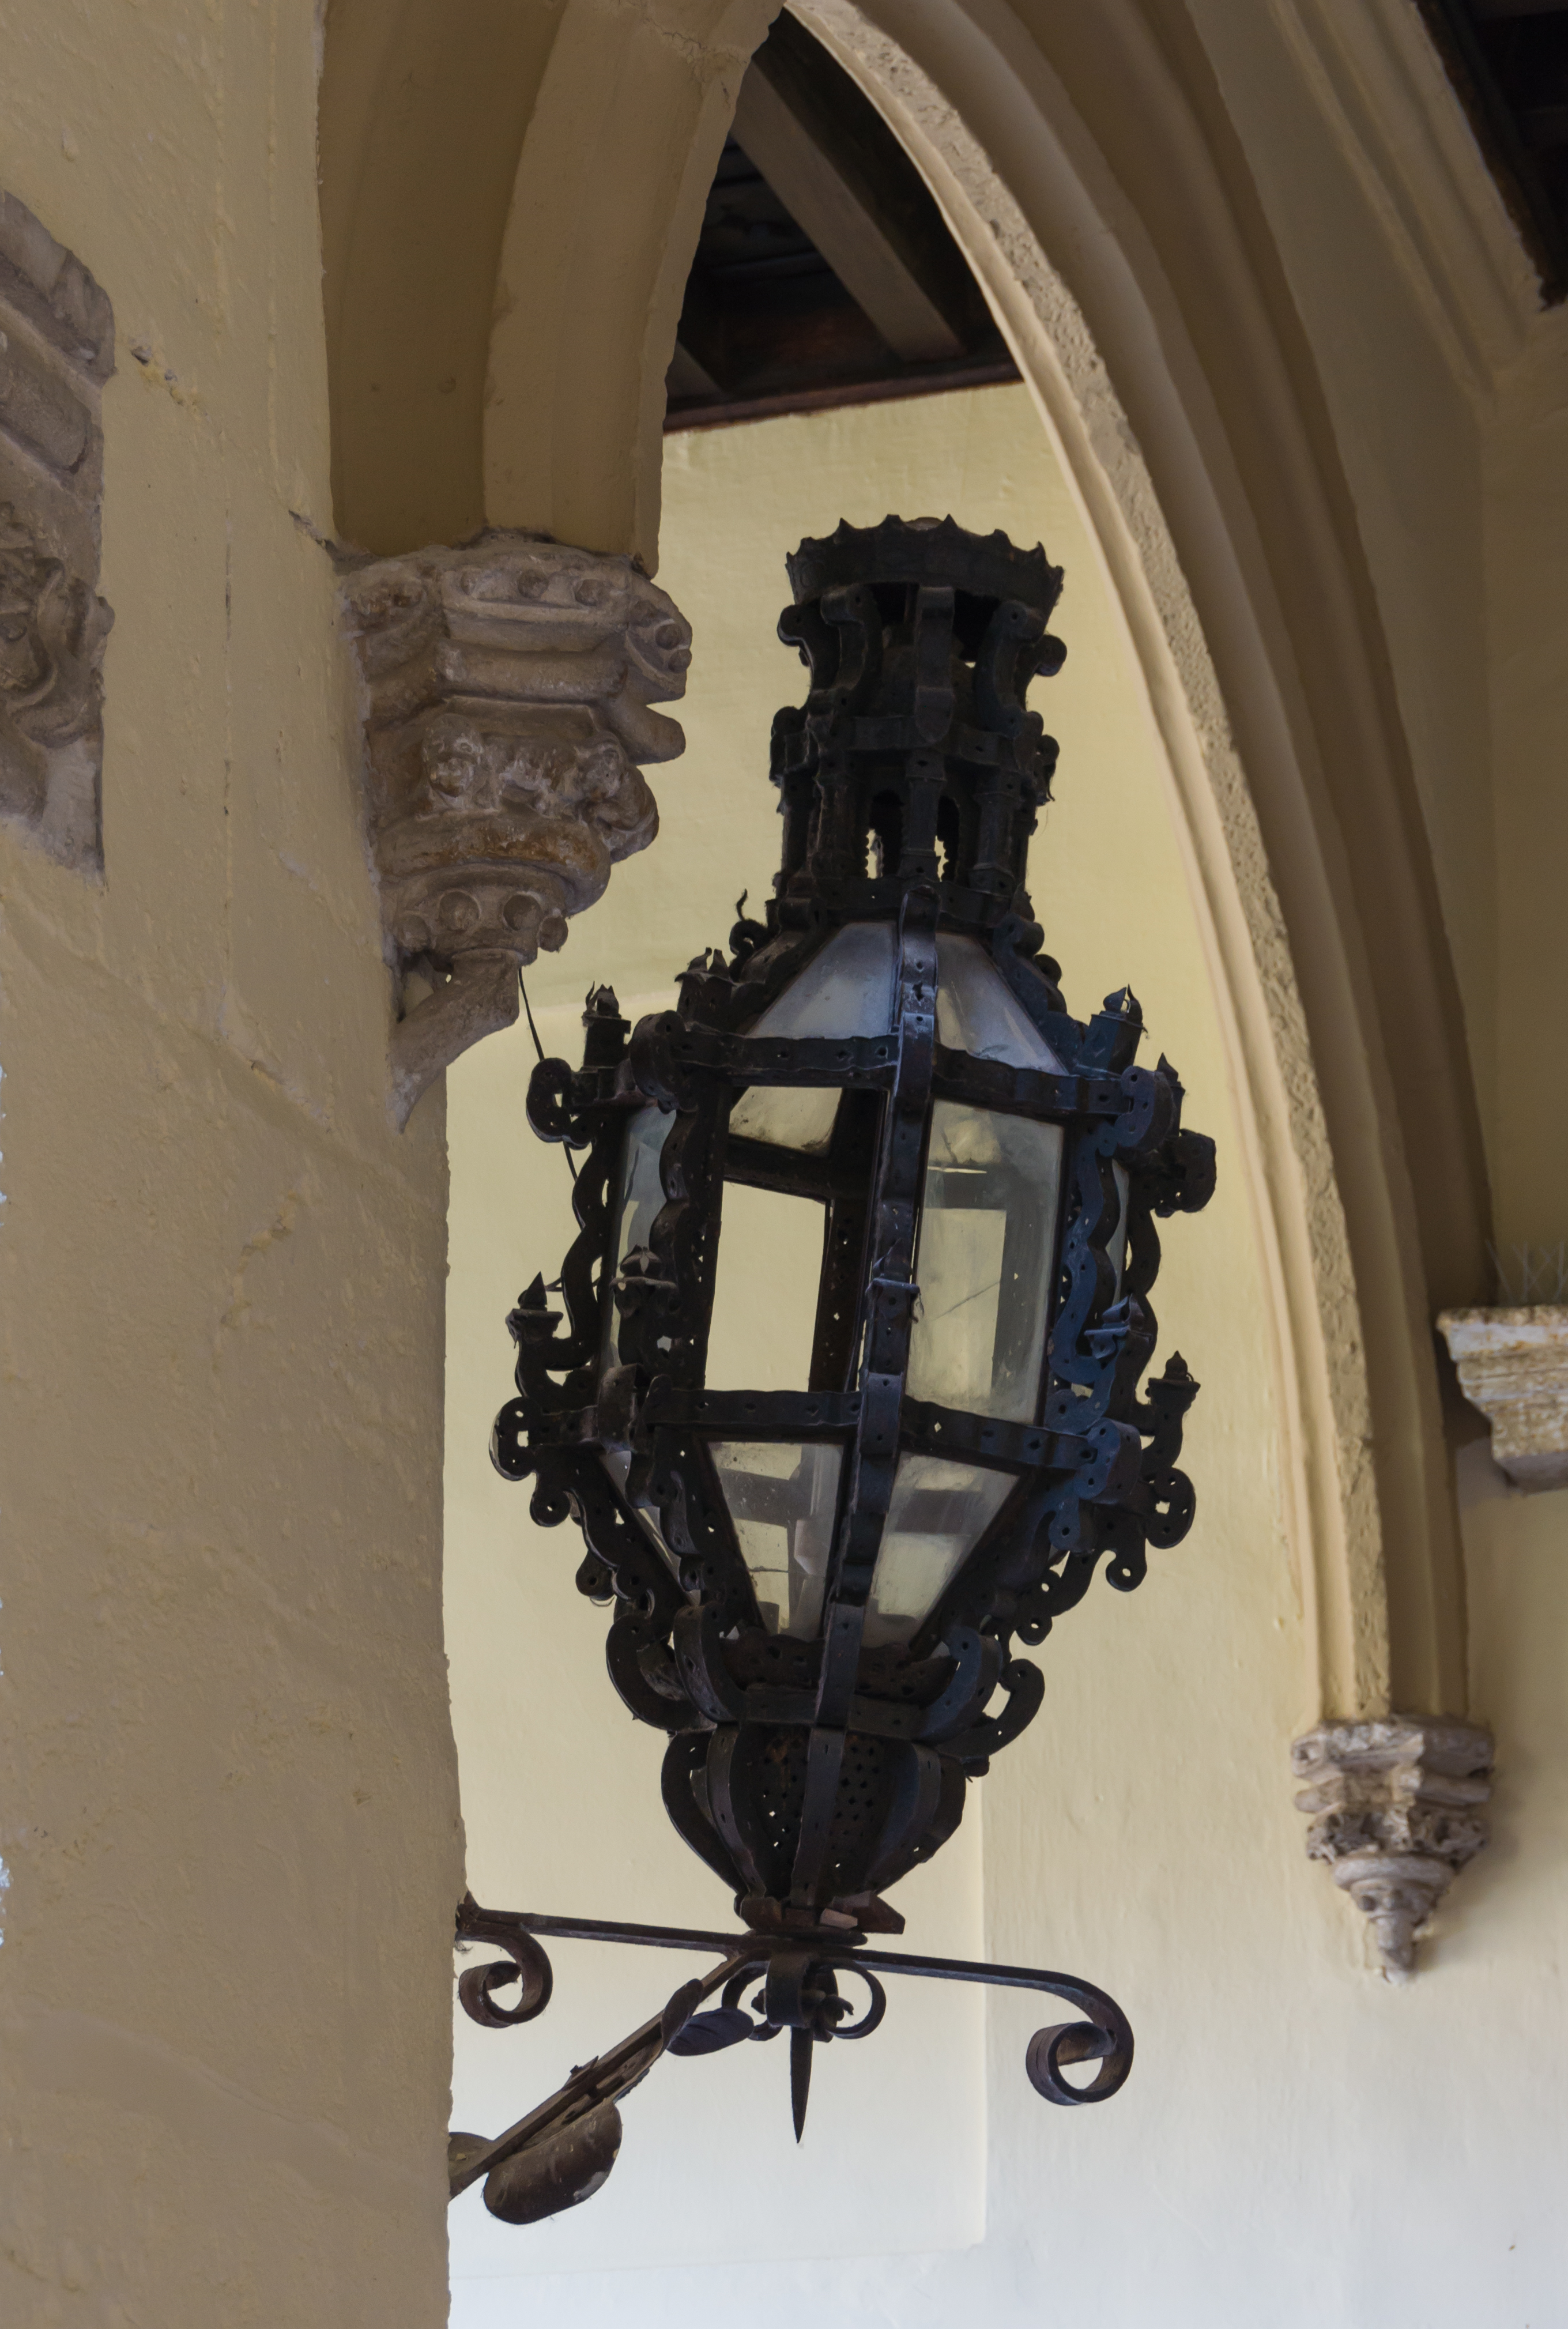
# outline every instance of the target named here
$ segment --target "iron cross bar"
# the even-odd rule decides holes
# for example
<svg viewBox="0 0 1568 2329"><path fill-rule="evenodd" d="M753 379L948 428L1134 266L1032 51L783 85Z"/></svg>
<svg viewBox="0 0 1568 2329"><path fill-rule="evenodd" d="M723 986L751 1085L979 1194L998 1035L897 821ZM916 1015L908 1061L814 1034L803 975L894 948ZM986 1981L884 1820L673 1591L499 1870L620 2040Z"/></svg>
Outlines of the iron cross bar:
<svg viewBox="0 0 1568 2329"><path fill-rule="evenodd" d="M827 2038L867 2035L882 2020L884 2003L879 1975L902 1975L1037 1991L1058 1996L1086 2018L1036 2031L1025 2053L1026 2072L1039 2094L1056 2104L1073 2105L1106 2099L1124 2084L1132 2065L1133 2035L1123 2012L1105 1992L1074 1976L1030 1967L993 1965L868 1947L862 1935L823 1926L729 1933L482 1909L468 1895L457 1913L458 1939L491 1941L507 1952L507 1959L465 1969L458 1986L466 2012L486 2027L508 2027L535 2017L549 2003L553 1975L541 1938L578 1939L711 1954L720 1961L703 1976L677 1988L664 2007L604 2055L577 2070L552 2097L493 2140L455 2135L449 2151L450 2188L453 2198L507 2159L632 2089L665 2051L711 2052L749 2037L770 2038L789 2026L797 2059ZM843 2024L850 2006L837 1996L836 1975L858 1975L871 1992L871 2005L858 2020ZM764 2020L755 2023L739 2008L740 1992L757 1975L764 1981ZM1079 2089L1062 2076L1065 2065L1091 2060L1100 2065L1091 2082ZM520 1979L524 1993L515 2007L498 2006L493 1992ZM797 2132L804 2117L804 2081L797 2060ZM704 2002L721 1991L724 2001L718 2013L701 2014Z"/></svg>

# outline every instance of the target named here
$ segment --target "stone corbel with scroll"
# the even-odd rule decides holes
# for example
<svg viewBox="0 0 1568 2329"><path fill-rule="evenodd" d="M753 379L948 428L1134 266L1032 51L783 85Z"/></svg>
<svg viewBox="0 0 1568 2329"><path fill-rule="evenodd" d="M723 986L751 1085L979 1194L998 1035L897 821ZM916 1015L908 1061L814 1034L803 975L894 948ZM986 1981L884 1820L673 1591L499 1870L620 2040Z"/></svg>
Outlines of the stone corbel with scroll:
<svg viewBox="0 0 1568 2329"><path fill-rule="evenodd" d="M640 770L685 749L681 727L650 707L684 694L691 631L671 600L626 557L577 550L524 534L490 532L468 546L352 562L343 589L345 619L365 688L364 736L372 836L389 951L408 985L391 1048L394 1112L401 1125L434 1077L473 1042L516 1020L520 969L565 941L568 919L603 894L613 864L647 846L657 831L657 808Z"/></svg>

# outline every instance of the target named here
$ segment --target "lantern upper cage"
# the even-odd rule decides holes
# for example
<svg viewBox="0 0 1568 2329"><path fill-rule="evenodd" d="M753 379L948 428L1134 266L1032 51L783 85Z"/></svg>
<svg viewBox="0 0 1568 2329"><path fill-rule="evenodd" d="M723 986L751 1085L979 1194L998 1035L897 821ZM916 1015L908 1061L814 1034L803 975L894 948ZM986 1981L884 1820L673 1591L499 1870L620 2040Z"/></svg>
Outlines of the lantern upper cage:
<svg viewBox="0 0 1568 2329"><path fill-rule="evenodd" d="M1025 887L1026 850L1058 757L1026 691L1064 658L1048 627L1063 580L1044 555L941 522L893 520L800 544L779 632L809 668L808 700L776 715L770 755L783 822L782 863L763 921L739 918L728 948L693 959L674 1008L629 1027L607 988L589 995L582 1067L543 1061L529 1087L533 1129L584 1152L558 1313L539 1278L511 1313L518 1394L497 1417L492 1455L506 1477L534 1477L536 1519L578 1522L588 1546L578 1585L610 1608L609 1672L633 1714L668 1734L662 1791L675 1827L728 1886L752 1929L900 1930L884 1891L954 1832L969 1780L1025 1727L1044 1693L1031 1647L1083 1596L1099 1561L1123 1591L1191 1525L1194 1492L1176 1460L1195 1385L1178 1355L1149 1384L1158 1218L1202 1207L1214 1188L1214 1144L1180 1126L1182 1085L1167 1061L1140 1065L1141 1011L1126 989L1084 1023L1069 1014ZM801 1270L817 1287L812 1333L796 1348L782 1318Z"/></svg>

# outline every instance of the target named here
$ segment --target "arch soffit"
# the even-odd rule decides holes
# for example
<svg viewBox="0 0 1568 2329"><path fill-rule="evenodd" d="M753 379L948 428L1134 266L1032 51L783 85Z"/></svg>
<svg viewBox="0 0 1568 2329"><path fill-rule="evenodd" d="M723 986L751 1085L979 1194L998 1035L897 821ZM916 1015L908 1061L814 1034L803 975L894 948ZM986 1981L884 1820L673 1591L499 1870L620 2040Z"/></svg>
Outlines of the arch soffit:
<svg viewBox="0 0 1568 2329"><path fill-rule="evenodd" d="M548 533L583 548L634 552L652 572L656 558L663 380L706 196L746 66L777 10L777 0L654 0L637 9L600 0L329 0L324 30L318 146L335 529L344 541L384 555L466 539L486 523Z"/></svg>
<svg viewBox="0 0 1568 2329"><path fill-rule="evenodd" d="M1171 760L1193 881L1233 1047L1290 1431L1291 1529L1318 1653L1317 1702L1325 1712L1463 1708L1462 1605L1430 1331L1432 1287L1469 1281L1484 1235L1484 1189L1457 1002L1374 606L1311 362L1205 59L1128 0L1053 19L1050 61L1003 0L798 0L921 165L996 307L1075 480L1128 621ZM453 292L431 279L401 300L410 335L401 417L374 441L425 454L443 421L461 438L445 503L386 508L379 548L458 535L484 519L654 558L662 385L704 197L745 65L772 8L666 5L635 17L590 0L542 13L507 103L488 102L482 153L443 212L478 223L497 258L481 335L470 281L461 301L466 332L488 344L490 408L463 378L460 426L432 404L425 380ZM368 248L375 185L394 173L364 88L368 0L334 0L323 99L323 193L336 429L362 418L367 317L390 346L386 289L348 280ZM457 42L452 0L405 0L375 61L384 88L424 42ZM375 460L345 453L341 472L373 507ZM489 0L461 0L462 44L485 39ZM499 225L495 188L509 137L516 167ZM428 177L434 136L412 143Z"/></svg>
<svg viewBox="0 0 1568 2329"><path fill-rule="evenodd" d="M969 23L949 25L930 57L943 87L900 40L897 12L879 9L880 23L840 0L800 0L803 13L882 106L923 167L997 308L1081 498L1148 687L1176 792L1177 819L1233 1069L1251 1192L1269 1288L1286 1448L1287 1523L1317 1656L1318 1704L1380 1708L1393 1688L1384 1504L1393 1485L1376 1466L1367 1344L1346 1201L1314 1056L1308 1004L1294 972L1291 927L1183 554L1199 563L1225 627L1242 629L1254 707L1250 756L1296 779L1282 787L1296 860L1319 858L1288 710L1255 625L1252 599L1187 402L1204 382L1170 288L1157 279L1153 300L1138 278L1152 262L1148 238L1053 74L1042 99L1028 82L1029 60L988 42L976 59ZM1331 948L1337 1024L1355 1025L1355 982L1327 914ZM1176 492L1168 519L1143 447L1152 423ZM1111 377L1117 356L1144 389L1141 437ZM1099 297L1094 325L1056 260L1071 251ZM1002 71L985 108L993 59ZM1378 1114L1365 1093L1364 1124Z"/></svg>
<svg viewBox="0 0 1568 2329"><path fill-rule="evenodd" d="M1252 1184L1274 1299L1299 1568L1313 1612L1324 1710L1464 1707L1463 1590L1430 1329L1437 1287L1479 1275L1488 1210L1478 1126L1456 985L1377 610L1315 364L1208 62L1176 13L1118 1L1053 20L1048 61L1006 0L794 0L892 121L923 168L1000 316L1081 495L1129 627L1165 741L1247 1127Z"/></svg>
<svg viewBox="0 0 1568 2329"><path fill-rule="evenodd" d="M524 137L559 24L559 10L515 6L511 0L329 0L324 28L318 110L318 164L333 457L334 526L341 540L383 555L465 538L483 525L483 401L497 265Z"/></svg>
<svg viewBox="0 0 1568 2329"><path fill-rule="evenodd" d="M568 0L520 164L500 259L485 417L485 498L491 523L541 530L589 549L632 551L652 572L656 563L666 375L706 200L748 63L777 11L776 0L669 1L641 14L608 8L599 0Z"/></svg>

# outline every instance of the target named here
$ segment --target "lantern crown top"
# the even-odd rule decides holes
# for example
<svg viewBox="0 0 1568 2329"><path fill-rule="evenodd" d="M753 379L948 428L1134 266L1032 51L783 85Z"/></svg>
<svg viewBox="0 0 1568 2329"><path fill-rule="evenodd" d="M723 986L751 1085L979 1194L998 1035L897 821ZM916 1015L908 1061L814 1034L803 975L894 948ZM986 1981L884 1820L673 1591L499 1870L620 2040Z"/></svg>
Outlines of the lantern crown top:
<svg viewBox="0 0 1568 2329"><path fill-rule="evenodd" d="M1051 564L1042 545L1027 551L1016 547L1000 529L984 537L961 529L952 518L904 520L890 514L875 528L857 528L842 521L830 537L805 539L785 561L797 606L804 606L830 590L853 586L949 586L970 599L987 602L987 609L1006 600L1020 603L1048 621L1063 589L1063 570Z"/></svg>
<svg viewBox="0 0 1568 2329"><path fill-rule="evenodd" d="M841 523L829 537L806 540L786 561L796 597L779 618L779 637L798 651L812 674L807 703L782 708L772 725L771 774L782 795L784 844L771 923L894 915L911 884L936 884L948 923L988 929L1011 915L1031 919L1024 885L1027 845L1038 807L1048 797L1058 749L1026 701L1031 680L1058 671L1066 650L1046 629L1064 579L1040 547L1023 552L999 532L983 537L946 520L889 518L873 529Z"/></svg>

